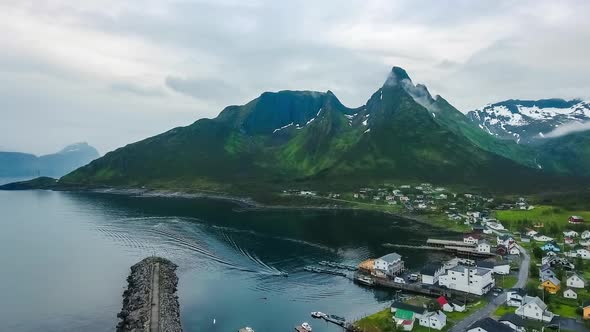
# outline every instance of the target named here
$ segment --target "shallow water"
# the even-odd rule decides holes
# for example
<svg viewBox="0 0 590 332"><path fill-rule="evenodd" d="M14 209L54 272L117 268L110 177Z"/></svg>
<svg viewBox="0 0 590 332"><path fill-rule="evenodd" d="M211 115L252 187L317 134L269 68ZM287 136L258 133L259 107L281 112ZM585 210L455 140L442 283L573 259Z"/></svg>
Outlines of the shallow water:
<svg viewBox="0 0 590 332"><path fill-rule="evenodd" d="M116 314L121 308L121 294L125 288L130 266L146 256L154 254L169 258L179 265L181 317L185 331L236 331L240 327L251 326L258 332L290 331L298 323L309 321L316 331L341 331L339 327L309 318L309 312L317 310L354 319L387 306L394 296L392 292L361 287L344 277L314 274L303 271L303 267L325 260L356 264L366 258L379 256L390 252L382 243L418 244L430 236L449 235L445 231L383 214L356 211L268 210L244 210L233 203L203 199L198 200L133 197L115 195L42 191L0 192L0 322L2 331L112 331L117 322ZM441 254L409 249L399 249L409 268L418 269L428 261L442 259ZM289 278L278 276L282 272L288 272Z"/></svg>

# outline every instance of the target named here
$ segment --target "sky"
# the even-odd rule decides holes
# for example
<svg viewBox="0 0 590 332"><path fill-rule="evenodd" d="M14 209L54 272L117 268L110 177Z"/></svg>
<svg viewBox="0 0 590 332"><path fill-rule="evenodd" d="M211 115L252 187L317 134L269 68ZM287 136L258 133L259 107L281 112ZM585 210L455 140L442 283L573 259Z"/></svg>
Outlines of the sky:
<svg viewBox="0 0 590 332"><path fill-rule="evenodd" d="M574 98L590 99L590 66L587 59L590 52L590 1L548 1L458 0L454 1L332 0L315 1L235 0L98 0L1 0L0 5L0 150L41 154L54 152L71 143L85 141L97 148L101 154L178 126L185 126L202 117L215 117L226 105L245 104L265 91L294 90L333 91L344 104L351 107L360 106L382 85L392 66L404 67L415 83L424 83L434 95L438 93L463 112L505 99Z"/></svg>

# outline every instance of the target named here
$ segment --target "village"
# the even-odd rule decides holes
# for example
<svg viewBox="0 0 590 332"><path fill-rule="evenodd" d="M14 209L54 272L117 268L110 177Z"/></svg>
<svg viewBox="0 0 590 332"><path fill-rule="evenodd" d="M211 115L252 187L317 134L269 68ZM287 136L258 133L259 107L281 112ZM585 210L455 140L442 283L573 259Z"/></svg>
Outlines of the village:
<svg viewBox="0 0 590 332"><path fill-rule="evenodd" d="M406 271L401 256L393 253L361 263L356 279L360 283L373 286L396 288L420 295L408 297L405 301L394 301L388 309L389 318L397 328L406 331L425 331L430 329L445 331L541 331L547 328L580 331L586 331L587 322L590 318L590 285L585 281L590 272L590 262L586 265L585 260L590 259L590 233L580 216L571 216L562 222L571 228L563 231L558 238L542 234L542 226L510 233L499 221L474 212L469 214L467 222L472 229L463 235L463 240L450 240L428 239L423 249L443 249L458 256L442 264L431 264L416 272ZM477 320L469 319L474 317L486 307L490 313ZM368 317L358 323L361 327L370 326L372 317ZM378 331L373 328L366 331Z"/></svg>
<svg viewBox="0 0 590 332"><path fill-rule="evenodd" d="M356 323L364 331L382 331L372 327L380 320L388 320L395 328L407 331L528 331L541 331L548 328L576 331L590 331L590 284L586 281L590 275L590 238L590 225L586 225L583 216L567 215L557 208L532 205L526 197L495 197L471 193L455 193L444 187L436 187L427 183L417 185L383 185L375 188L363 187L353 192L339 193L304 190L285 191L284 194L356 203L363 207L372 207L405 215L425 216L427 222L463 233L455 239L428 239L423 245L417 246L389 243L384 245L392 249L391 254L361 262L355 275L355 281L366 286L392 288L409 295L395 301L385 310ZM454 257L448 261L426 266L419 271L407 271L402 256L394 252L396 247L444 251Z"/></svg>

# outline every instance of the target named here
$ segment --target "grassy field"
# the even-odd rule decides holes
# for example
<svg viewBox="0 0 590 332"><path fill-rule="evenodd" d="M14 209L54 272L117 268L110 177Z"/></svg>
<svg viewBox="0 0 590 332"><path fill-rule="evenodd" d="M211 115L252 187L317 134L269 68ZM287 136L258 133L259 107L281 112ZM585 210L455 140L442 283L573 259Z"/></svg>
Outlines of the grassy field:
<svg viewBox="0 0 590 332"><path fill-rule="evenodd" d="M513 287L517 283L518 277L515 275L509 275L507 276L496 276L496 286L505 289L509 289Z"/></svg>
<svg viewBox="0 0 590 332"><path fill-rule="evenodd" d="M508 313L514 313L516 309L516 307L511 307L506 305L502 305L498 307L494 313L494 314L496 317L500 317Z"/></svg>
<svg viewBox="0 0 590 332"><path fill-rule="evenodd" d="M525 224L543 223L546 228L553 226L551 225L558 227L560 229L566 228L568 224L568 218L573 215L577 215L581 216L586 220L590 220L590 211L586 210L571 210L571 209L545 205L540 205L531 210L502 210L496 211L496 218L505 224L505 226L512 230L517 230L521 226L528 226Z"/></svg>
<svg viewBox="0 0 590 332"><path fill-rule="evenodd" d="M390 332L397 331L394 323L392 319L392 314L389 308L388 308L366 317L356 322L355 325L360 328L365 332Z"/></svg>

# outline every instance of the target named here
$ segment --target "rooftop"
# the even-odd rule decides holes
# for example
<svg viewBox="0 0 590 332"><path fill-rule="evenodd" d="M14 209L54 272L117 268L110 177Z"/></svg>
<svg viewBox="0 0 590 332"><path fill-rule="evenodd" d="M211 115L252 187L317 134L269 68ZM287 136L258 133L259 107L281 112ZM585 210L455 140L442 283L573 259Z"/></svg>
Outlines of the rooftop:
<svg viewBox="0 0 590 332"><path fill-rule="evenodd" d="M379 258L377 259L383 260L389 263L394 263L400 260L401 260L401 255L400 255L396 253L390 253Z"/></svg>
<svg viewBox="0 0 590 332"><path fill-rule="evenodd" d="M487 317L476 322L468 328L469 330L477 328L481 328L483 330L491 332L514 332L511 328L506 325Z"/></svg>

